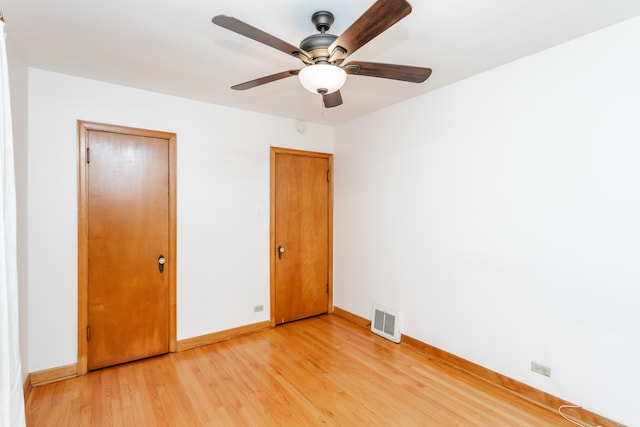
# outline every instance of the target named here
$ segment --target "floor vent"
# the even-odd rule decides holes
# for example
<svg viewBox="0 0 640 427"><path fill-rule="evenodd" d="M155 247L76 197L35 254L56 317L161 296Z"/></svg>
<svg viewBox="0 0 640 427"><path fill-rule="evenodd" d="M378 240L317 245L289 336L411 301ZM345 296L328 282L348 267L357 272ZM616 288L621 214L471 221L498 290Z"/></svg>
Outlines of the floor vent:
<svg viewBox="0 0 640 427"><path fill-rule="evenodd" d="M399 343L401 339L401 312L379 305L374 305L371 324L371 330L372 332L390 340L396 343Z"/></svg>

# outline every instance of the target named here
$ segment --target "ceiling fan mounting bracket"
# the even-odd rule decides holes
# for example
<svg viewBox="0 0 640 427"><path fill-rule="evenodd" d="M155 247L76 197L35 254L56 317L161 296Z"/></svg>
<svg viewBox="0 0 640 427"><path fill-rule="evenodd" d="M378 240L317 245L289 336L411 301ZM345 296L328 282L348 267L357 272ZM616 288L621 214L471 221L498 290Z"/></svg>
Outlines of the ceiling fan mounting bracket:
<svg viewBox="0 0 640 427"><path fill-rule="evenodd" d="M334 16L331 12L327 11L317 11L312 15L311 20L317 30L323 33L329 30L334 21Z"/></svg>

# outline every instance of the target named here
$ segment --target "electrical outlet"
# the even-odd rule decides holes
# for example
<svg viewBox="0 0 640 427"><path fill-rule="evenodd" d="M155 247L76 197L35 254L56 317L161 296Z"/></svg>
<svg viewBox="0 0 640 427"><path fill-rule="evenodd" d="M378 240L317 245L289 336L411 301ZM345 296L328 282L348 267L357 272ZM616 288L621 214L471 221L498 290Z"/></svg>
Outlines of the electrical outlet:
<svg viewBox="0 0 640 427"><path fill-rule="evenodd" d="M549 377L551 376L551 368L547 366L531 361L531 371L535 372L542 375Z"/></svg>
<svg viewBox="0 0 640 427"><path fill-rule="evenodd" d="M257 305L253 307L253 312L255 313L264 311L264 305Z"/></svg>

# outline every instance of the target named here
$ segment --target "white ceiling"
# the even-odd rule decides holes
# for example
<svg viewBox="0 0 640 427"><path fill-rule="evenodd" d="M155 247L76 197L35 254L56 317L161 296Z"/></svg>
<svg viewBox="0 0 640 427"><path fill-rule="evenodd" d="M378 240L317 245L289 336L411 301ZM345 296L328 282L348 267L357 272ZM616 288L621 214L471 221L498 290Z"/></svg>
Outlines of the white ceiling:
<svg viewBox="0 0 640 427"><path fill-rule="evenodd" d="M390 29L353 54L349 59L431 67L434 73L425 83L417 84L351 75L342 90L344 105L331 109L322 109L321 97L305 91L294 77L244 91L232 91L231 85L285 70L301 68L302 63L288 55L212 24L210 19L217 14L231 15L294 45L316 31L309 19L315 10L330 10L337 19L329 32L339 35L373 4L373 0L269 0L4 0L0 6L4 12L8 44L33 67L259 112L320 123L336 124L435 89L640 14L640 0L412 0L413 12Z"/></svg>

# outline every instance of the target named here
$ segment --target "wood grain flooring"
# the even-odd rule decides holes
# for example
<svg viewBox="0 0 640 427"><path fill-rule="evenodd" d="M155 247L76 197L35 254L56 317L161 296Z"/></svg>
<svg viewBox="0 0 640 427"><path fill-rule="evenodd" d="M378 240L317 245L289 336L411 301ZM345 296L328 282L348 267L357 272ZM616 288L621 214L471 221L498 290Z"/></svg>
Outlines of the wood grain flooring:
<svg viewBox="0 0 640 427"><path fill-rule="evenodd" d="M66 426L404 426L572 426L556 413L537 406L505 390L487 383L436 359L432 359L408 345L398 345L372 334L365 329L337 316L325 315L280 326L276 328L227 341L91 372L84 376L35 387L31 391L26 406L28 427Z"/></svg>

